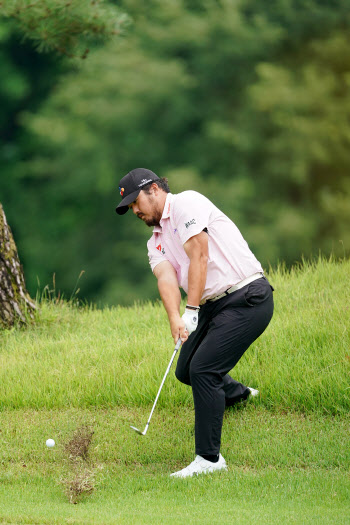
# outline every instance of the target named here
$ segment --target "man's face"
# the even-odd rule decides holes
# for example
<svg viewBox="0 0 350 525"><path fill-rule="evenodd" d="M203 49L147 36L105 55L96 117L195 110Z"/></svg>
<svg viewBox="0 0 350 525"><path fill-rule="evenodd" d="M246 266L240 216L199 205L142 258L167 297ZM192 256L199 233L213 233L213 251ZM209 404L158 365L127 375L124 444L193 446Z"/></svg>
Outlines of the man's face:
<svg viewBox="0 0 350 525"><path fill-rule="evenodd" d="M129 205L129 209L132 209L133 213L139 218L144 221L147 226L151 227L159 225L162 213L158 208L157 201L152 193L147 194L142 189L135 201Z"/></svg>

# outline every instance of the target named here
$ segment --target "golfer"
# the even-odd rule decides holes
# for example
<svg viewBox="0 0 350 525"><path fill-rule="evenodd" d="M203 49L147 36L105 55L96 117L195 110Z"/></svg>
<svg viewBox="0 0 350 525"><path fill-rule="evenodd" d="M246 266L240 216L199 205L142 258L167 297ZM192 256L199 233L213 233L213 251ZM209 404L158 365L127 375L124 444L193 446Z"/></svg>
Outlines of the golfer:
<svg viewBox="0 0 350 525"><path fill-rule="evenodd" d="M178 380L192 387L195 412L195 460L185 468L170 475L181 478L228 468L220 451L224 409L259 392L234 380L228 374L251 344L264 332L273 315L273 289L265 277L261 265L250 250L235 224L206 197L195 191L187 191L177 194L170 193L167 180L144 168L136 168L121 179L119 189L122 200L116 209L117 214L124 214L130 209L154 231L147 245L150 266L158 281L159 292L168 316L172 335L175 343L181 338L182 346L175 373ZM187 292L187 305L182 316L180 310L181 296L179 286Z"/></svg>

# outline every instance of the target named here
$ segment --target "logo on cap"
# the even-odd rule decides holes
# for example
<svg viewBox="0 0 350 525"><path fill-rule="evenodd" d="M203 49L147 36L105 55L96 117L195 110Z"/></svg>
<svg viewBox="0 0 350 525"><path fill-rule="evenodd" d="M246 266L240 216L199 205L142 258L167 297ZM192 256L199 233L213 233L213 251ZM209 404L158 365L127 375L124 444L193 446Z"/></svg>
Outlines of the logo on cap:
<svg viewBox="0 0 350 525"><path fill-rule="evenodd" d="M142 179L140 185L139 183L138 187L141 187L150 182L152 182L152 179Z"/></svg>
<svg viewBox="0 0 350 525"><path fill-rule="evenodd" d="M123 196L125 189L120 187L119 186L120 195Z"/></svg>

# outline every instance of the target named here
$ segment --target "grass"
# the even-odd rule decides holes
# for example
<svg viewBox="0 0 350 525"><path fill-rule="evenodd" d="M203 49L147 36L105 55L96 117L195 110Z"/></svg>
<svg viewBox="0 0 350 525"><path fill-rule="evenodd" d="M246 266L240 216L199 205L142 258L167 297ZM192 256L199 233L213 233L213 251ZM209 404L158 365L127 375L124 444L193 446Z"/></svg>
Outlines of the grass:
<svg viewBox="0 0 350 525"><path fill-rule="evenodd" d="M347 445L350 418L337 416L300 415L295 413L274 414L250 402L245 408L226 411L223 436L223 452L229 465L228 472L190 480L173 480L168 477L169 471L179 468L193 455L193 409L183 408L173 415L166 408L156 411L148 434L143 439L130 431L129 424L135 421L145 421L148 415L146 408L84 409L53 410L49 411L13 410L3 412L0 490L0 515L5 523L183 523L185 518L188 523L237 523L243 519L260 523L348 523L349 509L349 475L350 451ZM77 506L70 505L59 483L69 470L69 461L64 446L79 425L83 424L93 427L94 433L90 454L92 464L98 467L96 492ZM47 449L44 444L48 435L53 435L58 443L54 449Z"/></svg>
<svg viewBox="0 0 350 525"><path fill-rule="evenodd" d="M349 372L350 362L348 293L350 277L350 261L337 263L320 259L317 263L304 265L287 272L282 269L270 273L269 279L275 288L275 315L269 328L244 356L234 371L234 377L260 390L261 395L246 405L226 411L222 439L222 452L229 466L228 471L194 479L178 480L169 478L168 473L184 466L193 459L194 416L191 392L170 373L146 436L140 437L129 429L130 424L143 428L174 346L170 336L165 313L159 304L136 305L132 308L112 308L101 311L91 307L80 309L62 301L42 303L36 324L25 330L13 329L0 335L0 523L44 524L195 523L238 523L244 521L260 524L290 523L350 524ZM69 504L62 482L73 474L68 445L80 426L94 431L88 455L94 490L76 505ZM49 450L44 443L48 437L55 439L56 446Z"/></svg>
<svg viewBox="0 0 350 525"><path fill-rule="evenodd" d="M155 396L174 346L169 330L166 315L161 304L137 305L133 308L115 308L100 310L89 307L79 310L64 302L57 304L44 302L36 325L25 331L15 330L4 332L1 339L0 362L0 408L63 408L70 406L85 408L91 406L148 406ZM348 298L350 283L350 261L338 265L329 261L321 261L315 265L306 265L289 273L280 270L271 274L270 279L275 288L275 315L267 331L246 353L235 369L235 377L253 387L258 387L262 393L259 403L271 409L318 410L332 414L349 412L350 406L350 389L348 380L350 368L349 341L350 312ZM192 405L191 389L178 383L173 375L167 381L160 403L167 408Z"/></svg>

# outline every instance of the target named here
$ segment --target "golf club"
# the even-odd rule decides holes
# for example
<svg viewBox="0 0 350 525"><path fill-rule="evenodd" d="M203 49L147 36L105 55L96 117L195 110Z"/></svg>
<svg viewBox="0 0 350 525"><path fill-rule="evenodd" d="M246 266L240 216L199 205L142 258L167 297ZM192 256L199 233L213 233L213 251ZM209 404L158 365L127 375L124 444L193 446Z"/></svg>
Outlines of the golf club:
<svg viewBox="0 0 350 525"><path fill-rule="evenodd" d="M181 345L181 339L179 338L177 343L176 344L173 355L172 356L164 376L159 389L154 403L148 420L145 428L143 432L142 432L134 426L130 426L131 430L132 429L139 434L144 436L146 433L148 429L153 412L164 383L177 352L179 349Z"/></svg>

